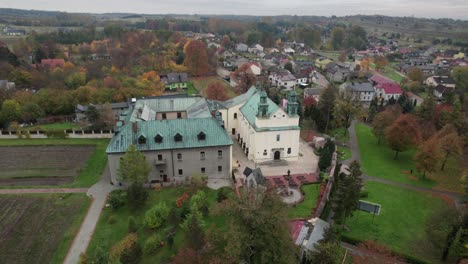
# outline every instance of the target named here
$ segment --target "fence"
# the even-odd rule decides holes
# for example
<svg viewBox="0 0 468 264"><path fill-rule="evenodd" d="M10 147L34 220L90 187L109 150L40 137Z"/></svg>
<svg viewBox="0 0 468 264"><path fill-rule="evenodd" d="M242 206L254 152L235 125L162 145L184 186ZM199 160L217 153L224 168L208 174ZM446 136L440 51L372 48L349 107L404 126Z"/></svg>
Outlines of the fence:
<svg viewBox="0 0 468 264"><path fill-rule="evenodd" d="M332 162L331 169L329 175L329 179L324 192L322 196L319 198L321 199L319 204L316 210L315 209L314 217L320 217L329 199L330 194L333 187L334 181L334 177L333 177L337 162L337 153L335 148L335 151L332 156Z"/></svg>
<svg viewBox="0 0 468 264"><path fill-rule="evenodd" d="M114 134L114 130L63 130L64 134L66 134L68 138L112 138ZM20 132L23 139L27 137L32 138L48 138L47 131L38 130L32 131L18 131L2 130L0 134L0 139L15 139L20 138ZM30 132L28 137L27 132Z"/></svg>

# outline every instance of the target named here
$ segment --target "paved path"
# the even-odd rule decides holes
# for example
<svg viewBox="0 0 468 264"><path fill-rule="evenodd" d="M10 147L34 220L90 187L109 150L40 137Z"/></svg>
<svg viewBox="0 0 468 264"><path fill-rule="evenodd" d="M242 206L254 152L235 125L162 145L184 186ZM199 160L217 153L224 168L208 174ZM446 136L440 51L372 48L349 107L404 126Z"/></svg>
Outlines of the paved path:
<svg viewBox="0 0 468 264"><path fill-rule="evenodd" d="M0 194L38 194L45 193L43 194L52 193L85 193L89 190L86 188L36 188L32 189L0 189Z"/></svg>
<svg viewBox="0 0 468 264"><path fill-rule="evenodd" d="M63 263L66 264L74 264L78 263L79 257L81 253L85 252L88 246L93 234L101 213L106 201L107 195L116 187L110 184L110 173L107 165L106 168L100 181L91 187L87 192L88 196L92 197L93 201L90 207L84 220L81 225L80 229L73 242Z"/></svg>

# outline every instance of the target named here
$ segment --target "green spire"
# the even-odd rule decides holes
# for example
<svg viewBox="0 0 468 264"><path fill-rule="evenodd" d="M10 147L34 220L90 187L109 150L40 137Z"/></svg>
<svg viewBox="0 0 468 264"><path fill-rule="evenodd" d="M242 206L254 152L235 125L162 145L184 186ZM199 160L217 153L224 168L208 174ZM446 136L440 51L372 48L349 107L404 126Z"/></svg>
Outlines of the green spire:
<svg viewBox="0 0 468 264"><path fill-rule="evenodd" d="M266 117L268 112L267 94L263 89L260 94L260 101L258 105L258 117Z"/></svg>
<svg viewBox="0 0 468 264"><path fill-rule="evenodd" d="M295 90L293 90L289 92L287 107L287 112L289 116L293 116L297 115L298 108L297 97Z"/></svg>

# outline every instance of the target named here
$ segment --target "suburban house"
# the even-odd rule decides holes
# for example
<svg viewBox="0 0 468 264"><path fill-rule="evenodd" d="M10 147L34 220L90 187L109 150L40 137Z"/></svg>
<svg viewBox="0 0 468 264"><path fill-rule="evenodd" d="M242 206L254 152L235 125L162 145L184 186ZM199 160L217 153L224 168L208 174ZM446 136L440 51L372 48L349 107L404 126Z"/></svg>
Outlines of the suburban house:
<svg viewBox="0 0 468 264"><path fill-rule="evenodd" d="M311 75L305 72L299 72L294 74L293 74L296 79L296 83L301 86L301 85L305 85L306 86L309 82L309 76Z"/></svg>
<svg viewBox="0 0 468 264"><path fill-rule="evenodd" d="M187 88L188 80L188 74L186 73L169 73L168 72L167 77L163 77L162 80L164 82L166 89L171 90L177 89L180 88Z"/></svg>
<svg viewBox="0 0 468 264"><path fill-rule="evenodd" d="M340 86L340 92L343 92L348 93L352 96L353 100L365 103L371 102L373 100L375 93L374 87L373 87L372 83L368 82L360 83L362 82L348 82L341 85Z"/></svg>
<svg viewBox="0 0 468 264"><path fill-rule="evenodd" d="M247 44L239 43L237 44L236 45L235 50L239 52L247 52L248 50L248 46Z"/></svg>
<svg viewBox="0 0 468 264"><path fill-rule="evenodd" d="M320 58L319 58L315 60L315 64L316 68L319 68L320 70L324 70L329 63L333 62L333 61L327 58L322 58L324 57Z"/></svg>
<svg viewBox="0 0 468 264"><path fill-rule="evenodd" d="M433 89L433 93L436 98L441 99L446 95L451 93L455 90L452 86L448 86L450 87L440 84L439 84Z"/></svg>
<svg viewBox="0 0 468 264"><path fill-rule="evenodd" d="M314 98L316 102L318 102L320 98L320 94L321 94L323 90L318 88L305 88L304 91L304 99L309 98L307 97L312 97Z"/></svg>
<svg viewBox="0 0 468 264"><path fill-rule="evenodd" d="M8 25L3 28L3 35L14 36L19 36L26 35L26 30L22 29L15 28Z"/></svg>
<svg viewBox="0 0 468 264"><path fill-rule="evenodd" d="M424 101L424 99L417 95L411 92L407 92L408 97L411 102L413 102L414 107L415 106L418 106L422 104Z"/></svg>
<svg viewBox="0 0 468 264"><path fill-rule="evenodd" d="M343 82L347 80L351 72L348 65L345 64L340 62L332 62L330 63L329 63L325 66L326 68L327 77L332 81L337 82Z"/></svg>
<svg viewBox="0 0 468 264"><path fill-rule="evenodd" d="M129 145L134 144L145 156L146 160L151 166L151 171L148 177L148 183L161 183L184 182L194 174L205 174L210 179L229 179L231 171L232 141L225 129L219 112L211 108L207 100L201 97L170 97L162 96L136 100L129 110L121 114L122 118L117 124L115 134L112 138L106 150L112 182L120 182L117 173L121 159L124 155Z"/></svg>
<svg viewBox="0 0 468 264"><path fill-rule="evenodd" d="M0 80L0 90L8 90L13 89L15 88L15 84L14 82L10 82L7 80Z"/></svg>
<svg viewBox="0 0 468 264"><path fill-rule="evenodd" d="M261 75L262 71L262 67L260 63L256 62L250 62L246 63L250 66L250 69L254 75L258 76Z"/></svg>
<svg viewBox="0 0 468 264"><path fill-rule="evenodd" d="M286 88L287 90L291 90L295 88L297 81L296 77L286 70L281 70L283 71L275 72L273 73L268 76L268 79L273 86L281 87L282 86Z"/></svg>
<svg viewBox="0 0 468 264"><path fill-rule="evenodd" d="M456 83L455 82L451 77L447 76L430 76L432 77L428 77L424 82L425 84L429 86L436 87L439 85L445 86L446 87L455 88Z"/></svg>
<svg viewBox="0 0 468 264"><path fill-rule="evenodd" d="M376 74L374 74L370 79L369 77L369 81L371 81L374 86L376 86L380 84L391 83L395 82L391 80L380 75Z"/></svg>
<svg viewBox="0 0 468 264"><path fill-rule="evenodd" d="M392 98L394 99L398 99L401 95L402 94L402 90L400 86L396 83L388 82L389 83L384 83L376 85L375 88L375 95L379 100L383 100L385 102Z"/></svg>
<svg viewBox="0 0 468 264"><path fill-rule="evenodd" d="M294 54L295 52L295 50L290 47L286 47L283 49L284 53L289 54Z"/></svg>
<svg viewBox="0 0 468 264"><path fill-rule="evenodd" d="M224 102L216 101L227 131L234 137L249 160L256 162L260 162L278 160L286 160L290 161L297 160L299 156L299 117L297 114L297 109L298 105L295 91L290 91L289 95L289 99L284 109L280 107L267 97L266 92L258 89L253 85L246 93L233 98Z"/></svg>
<svg viewBox="0 0 468 264"><path fill-rule="evenodd" d="M90 106L91 106L95 107L97 111L103 110L106 106L105 104L97 105L92 104L88 105L84 105L78 104L75 107L75 121L79 121L85 119L86 119L86 113L88 110ZM115 116L115 119L118 120L122 113L123 113L129 109L129 103L127 102L121 102L119 103L111 103L109 104Z"/></svg>
<svg viewBox="0 0 468 264"><path fill-rule="evenodd" d="M256 53L254 54L263 53L264 49L260 44L256 44L254 45L250 47L249 47L247 51L250 53Z"/></svg>

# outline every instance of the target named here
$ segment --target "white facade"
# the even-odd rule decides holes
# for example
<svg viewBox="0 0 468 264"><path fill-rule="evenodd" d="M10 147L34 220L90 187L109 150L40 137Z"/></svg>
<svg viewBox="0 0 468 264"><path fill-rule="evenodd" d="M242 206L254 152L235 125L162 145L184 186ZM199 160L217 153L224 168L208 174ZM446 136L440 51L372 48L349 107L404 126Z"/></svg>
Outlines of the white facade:
<svg viewBox="0 0 468 264"><path fill-rule="evenodd" d="M386 89L380 88L375 87L375 96L382 98L384 101L388 101L389 100L393 97L396 100L400 97L401 93L386 93L385 90Z"/></svg>

